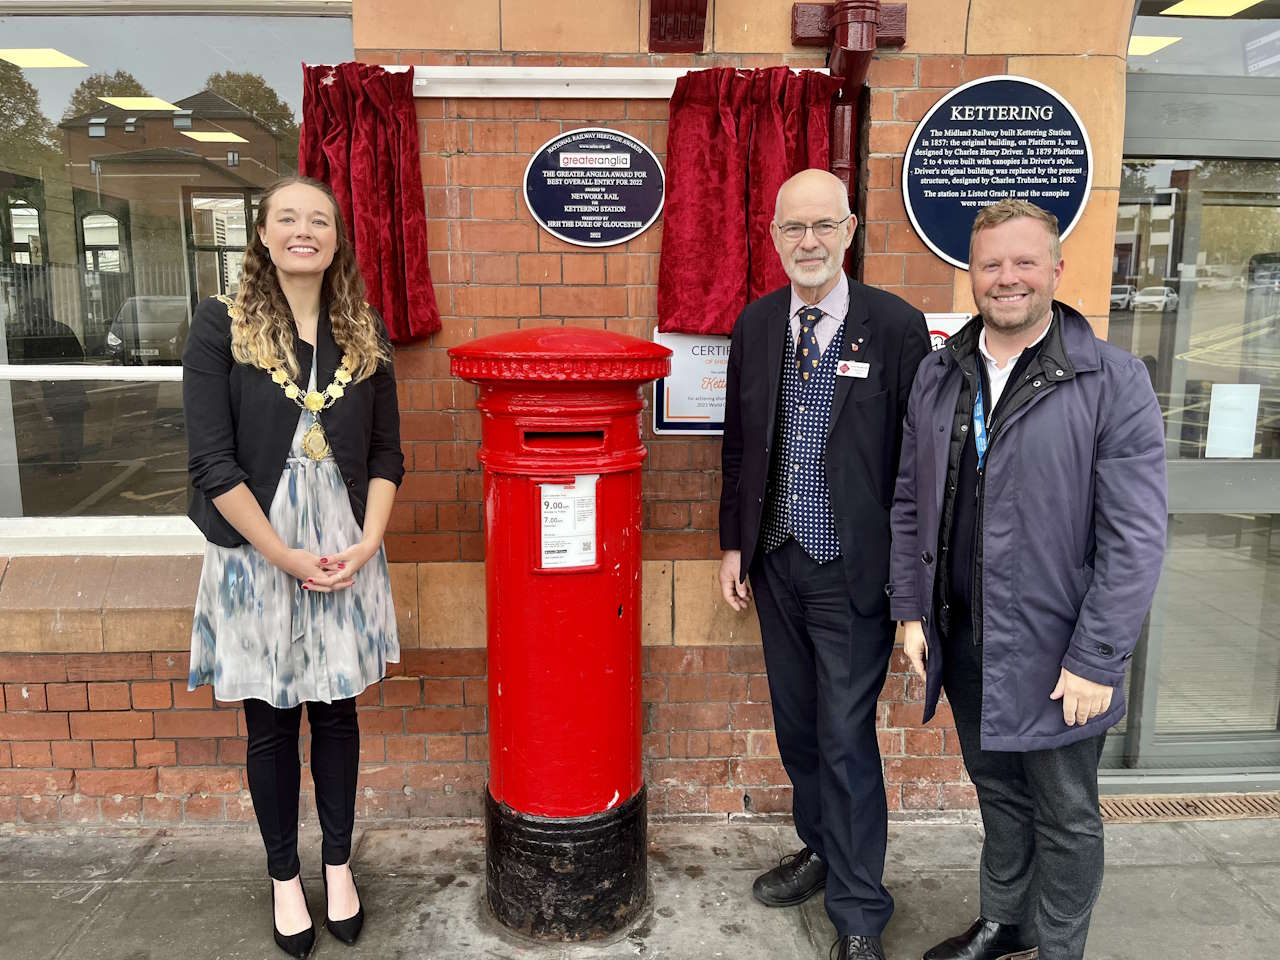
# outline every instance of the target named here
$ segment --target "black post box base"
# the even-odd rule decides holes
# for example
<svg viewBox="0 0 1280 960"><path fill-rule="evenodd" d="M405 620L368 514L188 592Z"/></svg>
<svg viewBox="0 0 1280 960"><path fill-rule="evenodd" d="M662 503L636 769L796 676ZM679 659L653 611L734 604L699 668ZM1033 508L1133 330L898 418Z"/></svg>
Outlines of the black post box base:
<svg viewBox="0 0 1280 960"><path fill-rule="evenodd" d="M580 818L546 818L523 814L495 801L486 789L487 901L498 920L513 931L537 939L577 941L606 937L637 919L645 904L647 892L647 793L643 785L636 795L612 810Z"/></svg>

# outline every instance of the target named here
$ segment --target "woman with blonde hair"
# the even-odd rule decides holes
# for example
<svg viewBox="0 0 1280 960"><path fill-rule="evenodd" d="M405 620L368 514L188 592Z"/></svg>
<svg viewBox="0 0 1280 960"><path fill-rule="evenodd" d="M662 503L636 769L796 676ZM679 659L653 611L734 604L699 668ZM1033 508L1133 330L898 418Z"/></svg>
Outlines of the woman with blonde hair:
<svg viewBox="0 0 1280 960"><path fill-rule="evenodd" d="M307 703L316 809L321 827L327 927L340 941L355 943L365 916L349 865L360 743L354 698L400 658L395 615L382 540L403 469L392 355L381 318L364 300L364 286L333 195L322 182L294 176L273 183L261 198L237 296L205 299L197 307L183 357L183 391L193 495L188 513L208 540L195 610L189 688L211 683L218 701L243 701L247 730L247 781L266 849L272 892L274 937L280 948L296 958L308 955L316 937L302 888L297 843L300 768L298 738L302 704Z"/></svg>

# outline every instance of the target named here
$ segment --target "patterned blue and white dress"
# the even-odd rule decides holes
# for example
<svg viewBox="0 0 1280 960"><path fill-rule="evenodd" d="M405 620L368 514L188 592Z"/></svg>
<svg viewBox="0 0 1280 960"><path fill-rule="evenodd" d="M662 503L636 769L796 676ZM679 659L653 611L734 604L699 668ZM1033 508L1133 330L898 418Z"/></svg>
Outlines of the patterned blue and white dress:
<svg viewBox="0 0 1280 960"><path fill-rule="evenodd" d="M383 549L356 573L353 587L329 593L305 591L296 579L274 566L253 546L226 547L207 543L193 622L189 689L212 683L216 700L260 699L282 709L307 701L331 701L353 697L384 676L387 662L399 662L399 643L388 568ZM336 553L359 542L362 532L354 517L341 473L332 455L316 462L303 453L302 438L311 416L303 410L299 418L287 460L269 511L269 521L286 545L321 555ZM316 390L314 363L307 390Z"/></svg>

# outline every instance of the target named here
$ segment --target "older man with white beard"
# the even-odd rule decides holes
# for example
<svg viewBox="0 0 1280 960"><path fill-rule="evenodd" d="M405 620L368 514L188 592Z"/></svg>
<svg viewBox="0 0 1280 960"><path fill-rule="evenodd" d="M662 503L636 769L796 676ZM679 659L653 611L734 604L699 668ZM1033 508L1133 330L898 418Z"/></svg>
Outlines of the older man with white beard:
<svg viewBox="0 0 1280 960"><path fill-rule="evenodd" d="M754 896L769 907L799 905L825 886L827 911L836 929L839 960L884 960L880 938L894 905L882 882L888 815L875 727L876 700L884 682L894 634L885 591L889 576L889 517L906 405L916 368L930 348L922 313L897 297L849 279L841 266L857 225L842 182L826 171L806 169L780 188L770 235L791 283L746 306L736 323L731 342L722 460L720 587L725 601L743 611L754 595L761 628L780 756L793 784L793 814L803 848L755 880Z"/></svg>

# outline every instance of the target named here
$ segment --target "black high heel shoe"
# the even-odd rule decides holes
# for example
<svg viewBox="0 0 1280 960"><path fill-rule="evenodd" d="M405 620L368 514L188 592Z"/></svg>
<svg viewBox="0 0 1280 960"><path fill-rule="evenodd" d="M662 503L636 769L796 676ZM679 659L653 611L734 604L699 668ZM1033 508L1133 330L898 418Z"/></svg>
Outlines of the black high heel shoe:
<svg viewBox="0 0 1280 960"><path fill-rule="evenodd" d="M358 911L351 917L341 920L333 920L328 917L327 908L327 867L322 864L322 875L324 882L326 901L326 912L325 927L332 935L347 945L354 945L362 930L364 919L363 901L359 894L359 890L355 883L354 872L352 876L352 883L360 903Z"/></svg>
<svg viewBox="0 0 1280 960"><path fill-rule="evenodd" d="M289 935L282 934L275 924L275 888L273 880L271 884L272 900L272 923L274 939L280 949L298 960L305 960L314 946L315 938L315 928L314 923L305 929L297 933ZM302 887L302 881L299 873L299 883ZM305 888L303 887L303 894L305 902Z"/></svg>

